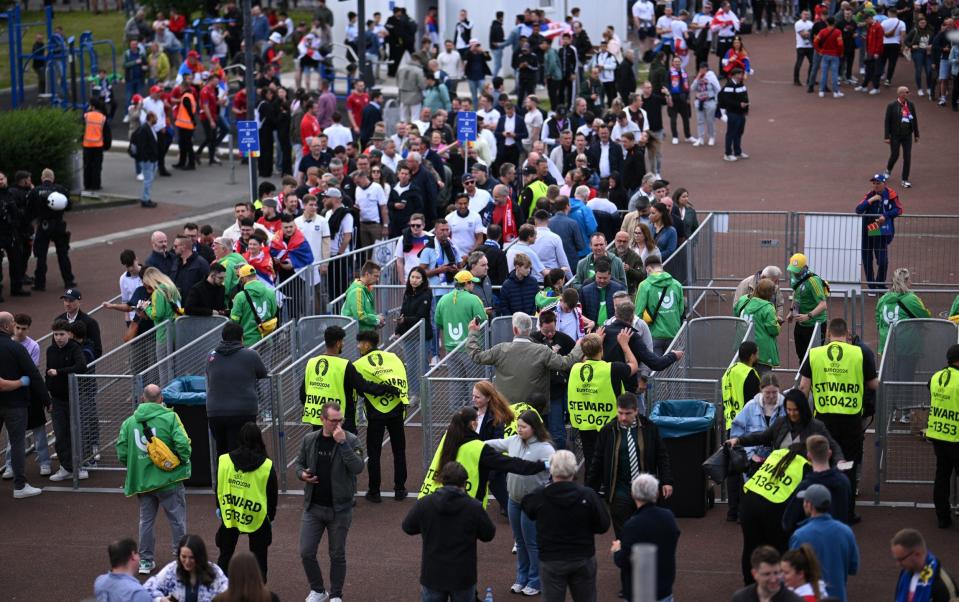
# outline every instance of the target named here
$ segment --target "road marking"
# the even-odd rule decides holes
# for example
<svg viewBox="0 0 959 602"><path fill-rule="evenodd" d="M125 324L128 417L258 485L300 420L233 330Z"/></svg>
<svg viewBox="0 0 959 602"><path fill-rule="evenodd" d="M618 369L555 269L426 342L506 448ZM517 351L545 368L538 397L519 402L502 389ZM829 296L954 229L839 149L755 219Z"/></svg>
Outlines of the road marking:
<svg viewBox="0 0 959 602"><path fill-rule="evenodd" d="M187 221L201 222L208 219L225 215L232 213L232 207L195 215L189 215L163 222L148 225L112 234L99 236L70 243L71 251L92 247L104 243L109 244L132 237L175 226L180 226ZM55 254L56 249L51 246L47 255Z"/></svg>

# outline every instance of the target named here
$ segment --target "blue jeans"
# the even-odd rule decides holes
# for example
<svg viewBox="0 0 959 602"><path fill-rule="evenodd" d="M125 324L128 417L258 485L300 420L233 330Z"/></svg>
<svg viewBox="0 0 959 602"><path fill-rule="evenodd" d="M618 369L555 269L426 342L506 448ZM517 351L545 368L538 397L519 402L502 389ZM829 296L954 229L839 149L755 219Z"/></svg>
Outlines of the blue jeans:
<svg viewBox="0 0 959 602"><path fill-rule="evenodd" d="M51 467L51 459L45 424L31 430L34 433L36 456L37 463L41 466ZM11 457L11 447L9 441L3 453L7 459L6 463L3 467L4 471L9 466L12 470Z"/></svg>
<svg viewBox="0 0 959 602"><path fill-rule="evenodd" d="M816 84L823 56L817 52L814 52L812 68L810 69L807 84L807 90L812 91Z"/></svg>
<svg viewBox="0 0 959 602"><path fill-rule="evenodd" d="M517 568L516 583L539 590L542 588L539 576L539 558L536 523L523 512L520 504L509 498L508 505L508 514L517 550Z"/></svg>
<svg viewBox="0 0 959 602"><path fill-rule="evenodd" d="M503 48L493 50L492 51L493 62L492 75L494 77L498 76L499 73L502 66Z"/></svg>
<svg viewBox="0 0 959 602"><path fill-rule="evenodd" d="M832 83L831 88L833 93L840 92L839 85L838 76L840 57L828 55L822 55L821 66L822 64L822 71L820 85L820 92L825 92L828 84L827 76Z"/></svg>
<svg viewBox="0 0 959 602"><path fill-rule="evenodd" d="M141 202L150 201L153 181L154 181L157 168L157 162L143 161L137 163L143 176L143 188L141 196Z"/></svg>
<svg viewBox="0 0 959 602"><path fill-rule="evenodd" d="M476 589L475 585L467 589L455 591L444 591L434 590L422 585L421 586L421 602L473 602L476 598Z"/></svg>
<svg viewBox="0 0 959 602"><path fill-rule="evenodd" d="M566 449L565 430L565 417L567 402L565 394L558 398L551 399L548 420L548 426L550 435L553 440L555 449Z"/></svg>
<svg viewBox="0 0 959 602"><path fill-rule="evenodd" d="M485 78L478 80L468 80L469 87L472 100L473 107L475 108L477 105L477 100L479 92L481 91L485 82Z"/></svg>
<svg viewBox="0 0 959 602"><path fill-rule="evenodd" d="M926 85L925 89L933 89L935 82L932 72L932 68L931 57L923 50L913 50L911 54L914 66L916 86L918 90L923 90L922 81L924 74L926 81Z"/></svg>

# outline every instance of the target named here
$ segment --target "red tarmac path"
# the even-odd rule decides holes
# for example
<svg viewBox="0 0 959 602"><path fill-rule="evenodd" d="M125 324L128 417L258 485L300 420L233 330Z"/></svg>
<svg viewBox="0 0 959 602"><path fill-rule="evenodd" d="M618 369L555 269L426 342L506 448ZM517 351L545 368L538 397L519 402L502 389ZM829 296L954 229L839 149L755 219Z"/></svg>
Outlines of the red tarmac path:
<svg viewBox="0 0 959 602"><path fill-rule="evenodd" d="M820 98L792 85L793 34L746 37L756 75L748 82L752 104L743 144L750 160L730 164L722 161L721 134L716 147L694 148L687 144L666 147L663 174L675 186L687 187L698 209L722 209L850 211L868 187L868 176L884 167L888 148L881 141L883 109L894 97L894 86L877 97L858 95L845 86L845 99ZM91 595L93 577L107 569L105 544L114 538L137 535L137 504L119 494L83 494L49 491L35 499L14 501L6 481L0 488L0 580L6 600L75 600ZM412 500L375 506L359 499L348 544L347 600L417 600L420 540L405 536L398 527ZM99 244L73 253L75 271L88 308L116 294L120 249L135 248L143 259L149 252L148 234L125 238L124 231L156 222L186 219L199 211L159 200L161 208L147 213L135 206L79 212L69 217L75 242L119 231L112 244ZM855 528L863 557L859 576L850 579L850 601L890 599L897 571L887 549L888 538L905 525L920 528L948 568L959 572L959 541L955 531L939 531L931 509L869 507L860 499L863 523ZM726 600L739 585L740 528L723 520L724 508L718 507L702 519L682 519L676 594L679 600ZM896 170L891 184L900 192L907 213L956 213L954 179L949 177L958 148L959 116L915 96L923 142L914 148L913 190L901 191ZM271 551L271 585L284 601L302 599L308 593L297 553L300 497L282 495ZM497 516L498 535L493 543L480 546L479 587L494 586L497 599L508 599L513 570L508 524ZM51 257L48 292L2 304L2 310L32 312L40 336L48 319L60 312L58 273ZM212 545L216 524L210 495L189 495L189 527ZM611 536L597 537L601 601L615 601L617 577L607 552ZM408 457L411 471L408 487L414 491L421 480L419 429L410 428ZM168 561L169 532L164 519L158 519L158 561ZM897 489L895 499L929 501L931 487ZM911 63L901 60L895 84L912 84ZM118 476L94 475L89 485L117 484ZM31 459L27 472L32 484L43 484ZM384 483L389 483L390 458L384 451ZM325 546L320 548L321 565L328 574ZM365 489L366 475L360 477L360 489Z"/></svg>

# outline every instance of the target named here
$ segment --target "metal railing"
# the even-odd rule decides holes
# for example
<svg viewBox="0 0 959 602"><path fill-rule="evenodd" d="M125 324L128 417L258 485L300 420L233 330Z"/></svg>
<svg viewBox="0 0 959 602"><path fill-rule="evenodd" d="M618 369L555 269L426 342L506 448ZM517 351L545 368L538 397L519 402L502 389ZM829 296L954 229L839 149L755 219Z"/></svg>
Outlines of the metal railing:
<svg viewBox="0 0 959 602"><path fill-rule="evenodd" d="M945 366L945 349L959 341L959 329L951 321L935 319L908 319L893 323L888 334L880 366L876 406L876 473L875 500L878 504L882 485L888 483L933 483L935 460L931 444L922 436L928 422L929 400L928 382L932 375Z"/></svg>

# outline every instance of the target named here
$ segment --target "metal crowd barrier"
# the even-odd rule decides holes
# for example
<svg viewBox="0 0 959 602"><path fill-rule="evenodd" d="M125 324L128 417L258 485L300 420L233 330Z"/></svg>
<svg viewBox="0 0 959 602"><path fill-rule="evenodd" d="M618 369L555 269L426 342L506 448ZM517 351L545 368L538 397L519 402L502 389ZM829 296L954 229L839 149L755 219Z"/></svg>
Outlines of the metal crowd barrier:
<svg viewBox="0 0 959 602"><path fill-rule="evenodd" d="M932 375L946 365L945 351L959 340L959 330L955 324L947 320L931 319L906 319L893 324L888 333L880 367L876 406L876 473L875 500L878 504L882 485L887 483L932 484L936 464L931 443L922 435L927 425L930 398L927 384Z"/></svg>
<svg viewBox="0 0 959 602"><path fill-rule="evenodd" d="M104 354L124 344L123 337L127 330L125 320L125 313L115 312L105 309L102 303L86 313L97 321L100 328L101 342ZM46 372L46 350L52 342L52 331L39 338L35 339L40 348L40 363L39 368L42 374ZM33 322L31 329L34 333L43 331L49 328L50 323L41 322L36 316L32 316ZM112 320L104 320L103 317L112 313L116 313L117 317L124 319ZM104 303L120 303L120 295L116 295Z"/></svg>

